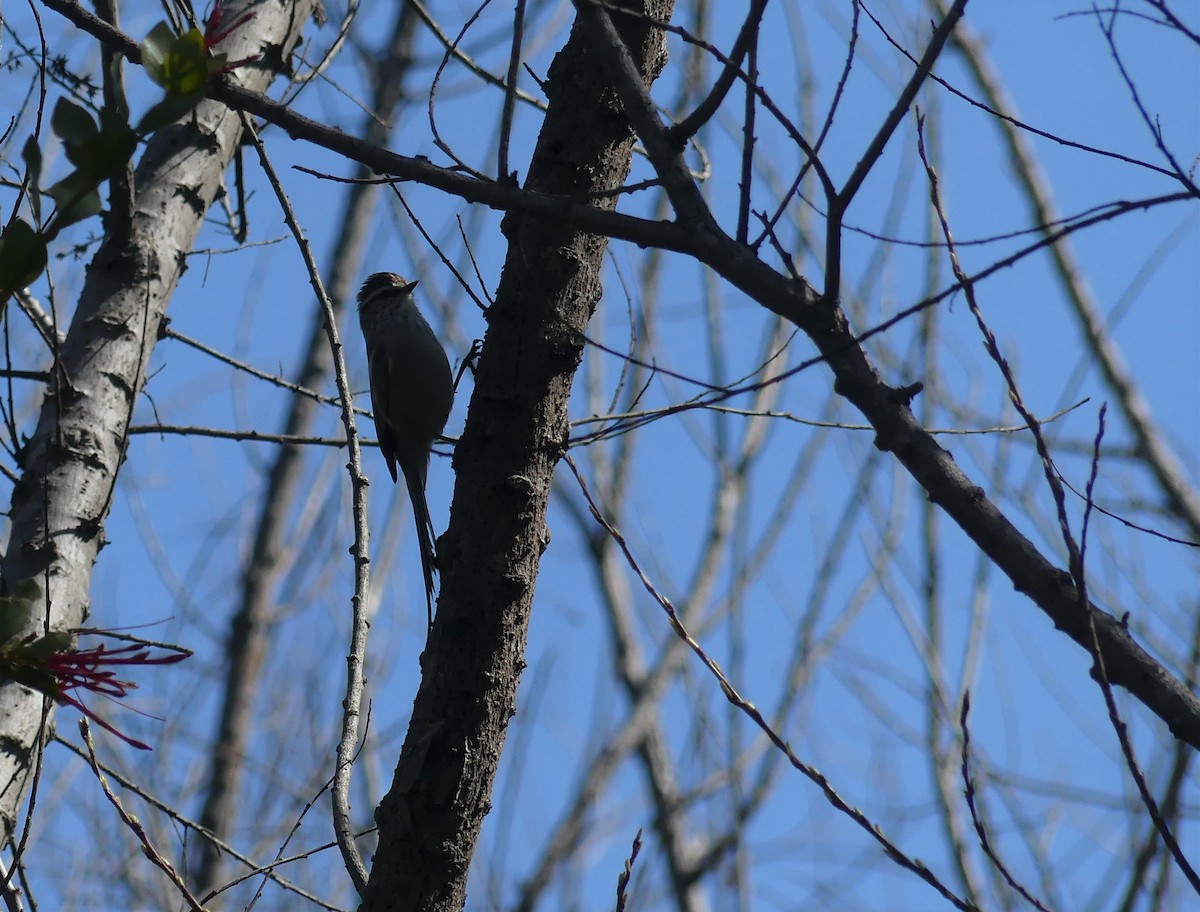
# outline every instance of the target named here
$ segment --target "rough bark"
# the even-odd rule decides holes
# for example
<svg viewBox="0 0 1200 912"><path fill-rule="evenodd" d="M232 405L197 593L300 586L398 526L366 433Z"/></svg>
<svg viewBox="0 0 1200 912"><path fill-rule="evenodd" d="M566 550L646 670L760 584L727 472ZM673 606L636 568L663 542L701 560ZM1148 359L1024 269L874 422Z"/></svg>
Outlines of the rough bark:
<svg viewBox="0 0 1200 912"><path fill-rule="evenodd" d="M42 405L37 427L21 455L22 476L12 492L10 536L1 567L6 585L32 576L40 579L46 595L31 623L31 630L75 628L88 616L91 572L104 538L104 525L128 442L127 428L167 306L207 210L221 189L223 176L242 133L237 113L217 102L205 101L181 122L156 133L149 142L134 175L134 208L128 227L111 218L106 224L106 235L88 269L81 295L59 356L59 369ZM249 89L262 92L286 63L312 11L311 1L230 4L226 22L234 22L249 5L256 13L220 46L234 60L258 55L257 62L239 68L235 78ZM0 840L12 839L19 807L34 769L39 738L44 737L41 695L12 683L0 689Z"/></svg>
<svg viewBox="0 0 1200 912"><path fill-rule="evenodd" d="M423 660L424 675L392 786L378 809L379 844L362 910L460 910L465 903L468 866L485 816L522 669L532 598L541 555L549 541L545 520L552 475L565 449L568 398L583 351L583 333L600 297L599 273L608 241L553 220L510 214L503 225L510 248L487 329L466 427L455 454L456 485L449 528L439 550L443 581L437 616ZM550 104L530 167L526 188L574 198L619 186L629 173L634 134L579 23L550 69L546 89ZM643 18L619 17L618 26L648 85L666 63L663 35ZM669 19L672 3L660 1L634 5L656 20ZM612 208L611 197L595 201L598 208Z"/></svg>

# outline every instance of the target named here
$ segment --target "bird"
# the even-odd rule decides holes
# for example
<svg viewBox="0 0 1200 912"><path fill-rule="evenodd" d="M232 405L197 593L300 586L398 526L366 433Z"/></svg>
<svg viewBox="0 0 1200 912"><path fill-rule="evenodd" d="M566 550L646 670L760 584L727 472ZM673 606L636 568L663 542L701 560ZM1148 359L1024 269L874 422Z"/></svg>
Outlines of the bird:
<svg viewBox="0 0 1200 912"><path fill-rule="evenodd" d="M419 281L410 281L392 272L377 272L366 278L358 294L358 314L367 352L372 408L379 444L393 482L398 482L397 467L404 477L415 520L426 594L428 621L432 628L433 607L434 531L425 493L431 447L444 428L453 405L454 385L448 357L433 330L419 312L412 293Z"/></svg>

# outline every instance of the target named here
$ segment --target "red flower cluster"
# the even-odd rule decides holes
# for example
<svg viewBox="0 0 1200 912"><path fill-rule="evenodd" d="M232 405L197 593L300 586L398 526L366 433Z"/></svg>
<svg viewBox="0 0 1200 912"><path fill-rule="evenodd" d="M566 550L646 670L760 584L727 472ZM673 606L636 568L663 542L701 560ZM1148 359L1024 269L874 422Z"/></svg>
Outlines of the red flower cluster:
<svg viewBox="0 0 1200 912"><path fill-rule="evenodd" d="M101 726L134 747L149 750L149 746L126 735L97 715L72 694L79 690L86 690L109 699L122 699L137 686L135 682L119 679L113 668L122 666L174 664L188 657L186 652L173 652L154 656L148 647L133 645L110 649L101 644L93 648L85 650L74 648L50 653L45 656L43 668L53 677L57 691L53 696L58 702L71 705Z"/></svg>
<svg viewBox="0 0 1200 912"><path fill-rule="evenodd" d="M83 703L79 695L80 691L87 691L111 700L123 699L137 686L134 682L122 679L114 669L129 666L164 665L176 663L191 655L190 651L178 647L141 643L113 648L101 644L87 650L71 645L72 639L67 632L52 632L44 636L31 635L17 641L0 644L0 682L15 681L39 692L62 704L72 706L104 728L134 747L149 750L149 746L122 733Z"/></svg>
<svg viewBox="0 0 1200 912"><path fill-rule="evenodd" d="M217 0L205 23L204 42L206 48L211 51L214 46L219 43L237 28L256 16L254 11L246 12L233 23L222 29L222 21L224 14L222 0Z"/></svg>
<svg viewBox="0 0 1200 912"><path fill-rule="evenodd" d="M224 10L222 0L216 0L206 21L203 39L205 50L211 55L215 46L221 42L240 26L255 17L256 13L252 10L245 13L232 23L223 27ZM258 59L260 55L256 54L231 63L227 62L214 71L223 74Z"/></svg>

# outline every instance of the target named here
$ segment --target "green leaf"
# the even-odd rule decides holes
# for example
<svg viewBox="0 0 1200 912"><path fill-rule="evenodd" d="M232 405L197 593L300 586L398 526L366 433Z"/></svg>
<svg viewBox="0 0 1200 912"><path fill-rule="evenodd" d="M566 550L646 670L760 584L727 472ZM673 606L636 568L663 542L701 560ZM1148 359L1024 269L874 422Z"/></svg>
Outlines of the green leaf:
<svg viewBox="0 0 1200 912"><path fill-rule="evenodd" d="M136 147L137 135L123 118L107 109L102 109L99 128L88 118L90 132L82 138L79 132L71 139L64 138L68 158L83 175L97 183L110 177L128 162Z"/></svg>
<svg viewBox="0 0 1200 912"><path fill-rule="evenodd" d="M137 146L138 136L125 119L106 108L101 110L100 131L89 143L83 151L87 160L80 168L92 177L107 179L114 175L129 162Z"/></svg>
<svg viewBox="0 0 1200 912"><path fill-rule="evenodd" d="M13 595L0 597L0 643L6 643L29 626L34 615L35 603L41 599L41 587L35 579L28 579L18 582L13 588Z"/></svg>
<svg viewBox="0 0 1200 912"><path fill-rule="evenodd" d="M55 231L59 231L67 226L99 213L101 209L101 201L97 189L101 180L78 169L47 190L47 194L53 198L57 205Z"/></svg>
<svg viewBox="0 0 1200 912"><path fill-rule="evenodd" d="M39 692L54 699L58 699L60 692L59 684L50 673L35 667L8 660L6 655L0 658L0 680L6 681L14 681Z"/></svg>
<svg viewBox="0 0 1200 912"><path fill-rule="evenodd" d="M203 34L195 27L180 35L174 34L165 22L160 22L147 36L140 45L143 55L143 64L150 78L165 89L170 96L183 96L201 91L210 74L209 55Z"/></svg>
<svg viewBox="0 0 1200 912"><path fill-rule="evenodd" d="M28 599L13 596L0 598L0 642L8 642L28 627L33 617L33 603Z"/></svg>
<svg viewBox="0 0 1200 912"><path fill-rule="evenodd" d="M164 62L171 51L177 43L177 37L171 28L165 21L160 21L139 44L143 59L143 65L149 77L158 85L165 87Z"/></svg>
<svg viewBox="0 0 1200 912"><path fill-rule="evenodd" d="M127 123L129 118L128 101L123 91L118 90L123 84L121 76L124 58L118 54L111 54L108 64L108 72L106 77L113 89L111 102L117 115ZM101 129L103 129L104 110L101 114Z"/></svg>
<svg viewBox="0 0 1200 912"><path fill-rule="evenodd" d="M4 298L31 283L45 269L47 262L47 252L45 238L24 220L17 218L0 236L0 295Z"/></svg>
<svg viewBox="0 0 1200 912"><path fill-rule="evenodd" d="M18 581L13 587L13 595L8 598L32 603L40 600L42 596L42 587L36 579L31 578Z"/></svg>
<svg viewBox="0 0 1200 912"><path fill-rule="evenodd" d="M98 128L91 114L84 108L65 98L60 98L56 103L51 119L51 126L55 134L59 136L67 147L69 156L73 148L83 145L98 133Z"/></svg>
<svg viewBox="0 0 1200 912"><path fill-rule="evenodd" d="M100 136L118 136L116 135L133 136L133 131L129 124L127 108L120 107L112 108L104 106L99 113Z"/></svg>
<svg viewBox="0 0 1200 912"><path fill-rule="evenodd" d="M193 28L179 37L173 50L163 61L164 87L170 95L182 96L202 91L209 74L209 57L203 34L197 29Z"/></svg>
<svg viewBox="0 0 1200 912"><path fill-rule="evenodd" d="M31 189L36 189L40 181L42 165L42 155L35 137L31 135L23 146L22 157L29 174Z"/></svg>
<svg viewBox="0 0 1200 912"><path fill-rule="evenodd" d="M41 223L41 205L40 185L43 160L41 150L32 134L27 140L22 149L22 157L26 165L28 184L28 197L35 221Z"/></svg>
<svg viewBox="0 0 1200 912"><path fill-rule="evenodd" d="M72 648L73 640L71 634L65 631L52 631L24 646L28 654L39 659L52 654L64 652Z"/></svg>
<svg viewBox="0 0 1200 912"><path fill-rule="evenodd" d="M136 128L137 135L145 136L171 124L178 120L194 108L199 101L204 97L201 92L184 96L168 96L152 107L143 115Z"/></svg>
<svg viewBox="0 0 1200 912"><path fill-rule="evenodd" d="M83 174L96 181L106 180L128 161L137 145L137 135L120 115L107 108L100 109L100 127L83 108L63 98L55 106L50 123L66 147L68 160Z"/></svg>

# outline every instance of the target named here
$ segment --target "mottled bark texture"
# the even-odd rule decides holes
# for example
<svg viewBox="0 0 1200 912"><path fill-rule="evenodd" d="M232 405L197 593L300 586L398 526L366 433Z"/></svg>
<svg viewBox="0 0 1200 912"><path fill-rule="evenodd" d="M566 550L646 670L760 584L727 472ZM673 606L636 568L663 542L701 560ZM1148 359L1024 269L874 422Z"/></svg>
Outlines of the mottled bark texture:
<svg viewBox="0 0 1200 912"><path fill-rule="evenodd" d="M223 176L241 135L239 116L219 102L205 101L178 124L160 130L149 140L135 173L133 211L110 213L105 220L105 236L91 263L33 435L21 454L22 475L12 493L10 538L0 567L5 585L34 576L47 591L29 629L62 629L80 626L88 615L91 573L104 537L104 525L128 442L127 428L167 306L207 210L221 189ZM257 56L257 62L238 68L236 79L252 90L263 92L287 60L313 10L309 0L230 3L226 21L233 22L251 5L256 13L220 46L234 60ZM20 805L33 771L42 718L43 697L11 683L0 689L0 841L12 839Z"/></svg>

